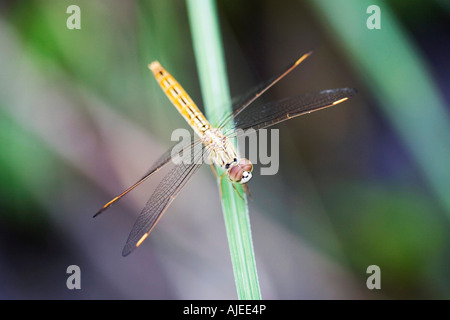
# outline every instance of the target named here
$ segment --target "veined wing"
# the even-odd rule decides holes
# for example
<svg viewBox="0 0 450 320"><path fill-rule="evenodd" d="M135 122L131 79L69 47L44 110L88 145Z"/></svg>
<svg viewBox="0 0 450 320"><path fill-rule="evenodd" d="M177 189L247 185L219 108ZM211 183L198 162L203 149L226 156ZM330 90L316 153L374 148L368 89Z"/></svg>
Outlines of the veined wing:
<svg viewBox="0 0 450 320"><path fill-rule="evenodd" d="M241 98L233 107L233 112L222 120L217 127L221 128L225 126L230 120L235 118L244 110L250 105L259 97L298 66L307 58L314 52L312 51L304 54L298 59L293 62L286 67L279 73L274 76L268 80L257 86L252 90Z"/></svg>
<svg viewBox="0 0 450 320"><path fill-rule="evenodd" d="M203 145L194 152L191 163L187 163L183 162L177 165L165 176L148 201L135 223L129 236L122 253L123 256L127 256L146 239L163 214L179 192L202 164L201 160L203 156L203 151L206 150Z"/></svg>
<svg viewBox="0 0 450 320"><path fill-rule="evenodd" d="M280 101L269 103L262 106L252 105L248 107L237 115L234 121L234 129L227 131L230 132L236 129L241 129L246 130L251 128L256 130L268 127L294 117L336 105L347 100L356 94L356 89L350 88L339 88L310 93L287 98ZM230 133L230 137L236 136L236 134Z"/></svg>
<svg viewBox="0 0 450 320"><path fill-rule="evenodd" d="M200 144L201 144L201 140L197 138L192 138L190 144L185 145L180 147L178 143L173 147L166 151L151 167L144 176L131 186L119 195L104 205L94 216L95 217L102 213L105 210L115 203L135 188L141 184L145 181L156 172L163 167L173 159L173 157L178 155L184 158L192 150ZM173 148L177 148L176 150Z"/></svg>

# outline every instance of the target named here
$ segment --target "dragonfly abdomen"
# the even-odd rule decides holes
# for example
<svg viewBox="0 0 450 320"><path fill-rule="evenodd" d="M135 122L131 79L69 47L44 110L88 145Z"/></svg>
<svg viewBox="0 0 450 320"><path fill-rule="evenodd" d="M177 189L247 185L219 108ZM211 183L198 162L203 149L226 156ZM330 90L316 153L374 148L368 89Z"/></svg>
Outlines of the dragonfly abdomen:
<svg viewBox="0 0 450 320"><path fill-rule="evenodd" d="M186 92L176 80L157 61L150 63L149 68L153 73L158 83L171 102L199 136L204 144L210 151L210 158L219 166L223 167L236 161L236 151L233 146L223 134L220 129L212 128L206 118Z"/></svg>
<svg viewBox="0 0 450 320"><path fill-rule="evenodd" d="M204 136L205 132L209 130L211 126L206 118L183 88L181 86L174 78L171 74L170 74L161 66L159 62L155 61L149 65L149 68L153 73L158 83L164 92L175 107L195 131L200 137Z"/></svg>

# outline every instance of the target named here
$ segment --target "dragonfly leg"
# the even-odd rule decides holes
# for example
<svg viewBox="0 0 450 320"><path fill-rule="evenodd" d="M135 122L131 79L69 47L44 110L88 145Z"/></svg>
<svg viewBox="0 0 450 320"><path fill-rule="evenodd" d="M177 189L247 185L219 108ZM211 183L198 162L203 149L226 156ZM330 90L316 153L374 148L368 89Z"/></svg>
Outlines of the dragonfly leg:
<svg viewBox="0 0 450 320"><path fill-rule="evenodd" d="M210 165L213 173L216 179L219 179L219 184L220 188L219 189L220 193L220 197L221 199L223 194L222 189L222 181L223 177L227 174L226 173L225 171L221 176L218 176L217 170L216 170L214 165L212 164Z"/></svg>
<svg viewBox="0 0 450 320"><path fill-rule="evenodd" d="M210 164L212 171L216 179L218 178L218 175L216 170L214 164Z"/></svg>
<svg viewBox="0 0 450 320"><path fill-rule="evenodd" d="M245 200L241 194L239 192L236 187L234 183L232 183L233 188L237 194L241 199L245 201Z"/></svg>
<svg viewBox="0 0 450 320"><path fill-rule="evenodd" d="M211 168L213 172L215 177L219 179L219 183L220 189L219 187L220 193L220 197L221 199L223 194L222 189L222 180L226 174L226 172L225 172L220 176L218 176L217 172L214 165L212 164L211 163ZM247 184L242 184L244 191L247 195L252 201L252 197L249 188ZM237 194L241 199L245 201L245 200L241 194L239 192L236 187L234 183L232 183L233 188Z"/></svg>
<svg viewBox="0 0 450 320"><path fill-rule="evenodd" d="M244 184L242 184L243 189L248 198L252 201L253 201L253 199L252 195L250 191L249 185L246 183Z"/></svg>

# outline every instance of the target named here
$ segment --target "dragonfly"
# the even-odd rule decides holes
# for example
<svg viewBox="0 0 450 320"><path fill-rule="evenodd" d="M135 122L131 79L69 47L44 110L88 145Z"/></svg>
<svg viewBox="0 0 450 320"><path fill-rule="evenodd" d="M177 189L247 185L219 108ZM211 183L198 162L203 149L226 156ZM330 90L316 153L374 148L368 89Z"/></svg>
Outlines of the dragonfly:
<svg viewBox="0 0 450 320"><path fill-rule="evenodd" d="M212 126L194 102L173 76L156 60L148 65L158 84L171 102L192 128L196 134L195 138L176 152L171 148L156 161L142 178L103 206L93 217L97 216L145 181L177 156L189 161L179 161L162 180L156 188L138 217L130 233L122 252L122 256L126 256L143 243L177 195L192 177L201 165L205 155L215 164L224 169L225 173L231 183L245 186L252 176L253 165L247 158L240 158L231 139L250 131L251 132L271 126L295 117L340 104L355 95L357 91L353 88L338 88L303 94L291 97L275 102L270 102L259 106L252 103L259 97L297 67L313 53L311 51L304 54L273 77L259 85L241 98L233 107L233 111L224 117L217 126Z"/></svg>

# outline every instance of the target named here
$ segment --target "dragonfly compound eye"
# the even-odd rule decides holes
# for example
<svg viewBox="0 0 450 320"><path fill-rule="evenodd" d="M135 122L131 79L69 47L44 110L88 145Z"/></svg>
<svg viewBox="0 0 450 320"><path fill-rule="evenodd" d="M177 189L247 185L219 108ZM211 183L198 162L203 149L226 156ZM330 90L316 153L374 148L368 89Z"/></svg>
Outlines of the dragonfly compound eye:
<svg viewBox="0 0 450 320"><path fill-rule="evenodd" d="M234 165L227 171L229 180L233 183L240 182L242 178L244 170L237 165Z"/></svg>
<svg viewBox="0 0 450 320"><path fill-rule="evenodd" d="M240 168L241 168L245 171L252 172L253 168L253 166L249 159L244 158L242 159L240 159L238 164Z"/></svg>

